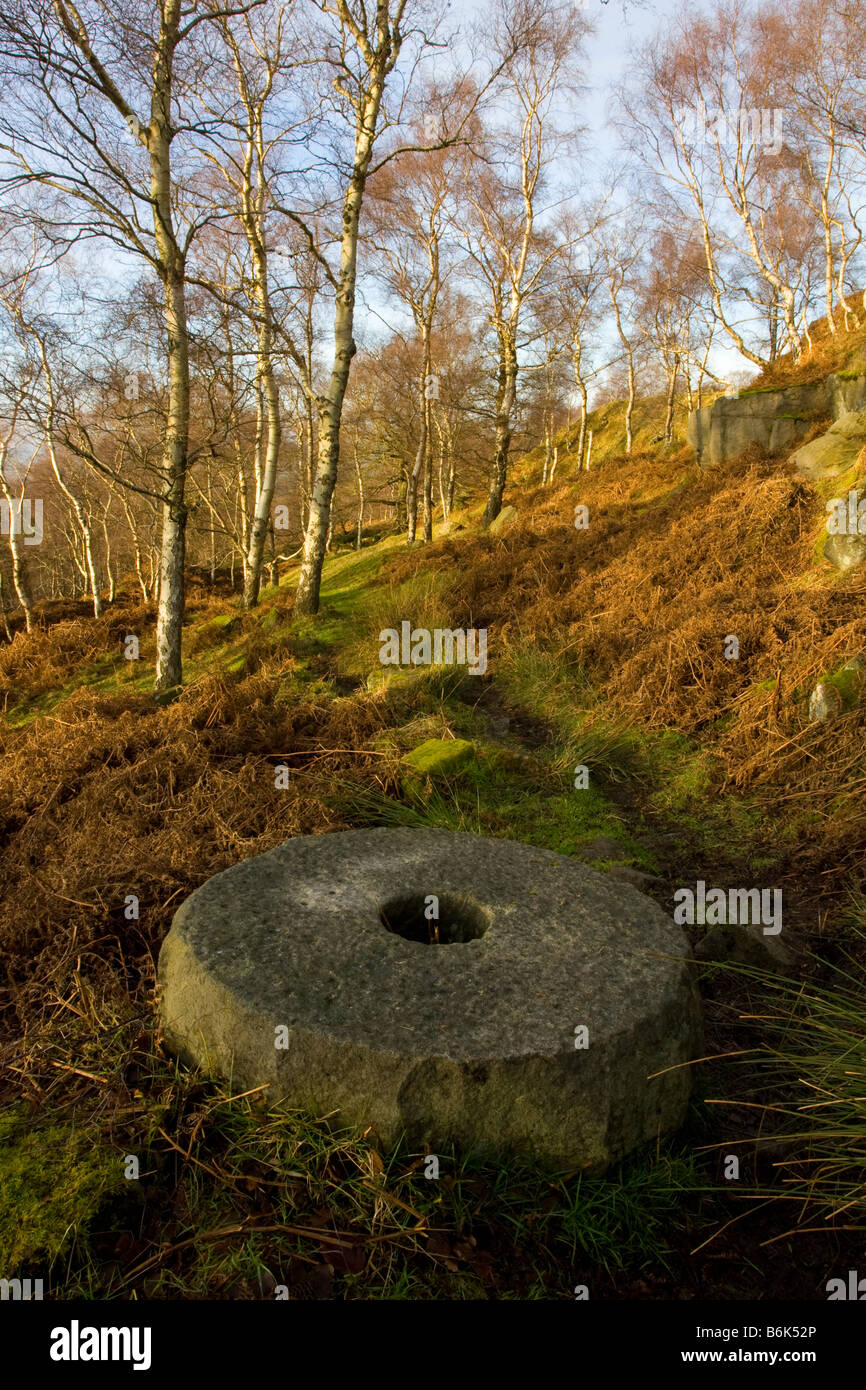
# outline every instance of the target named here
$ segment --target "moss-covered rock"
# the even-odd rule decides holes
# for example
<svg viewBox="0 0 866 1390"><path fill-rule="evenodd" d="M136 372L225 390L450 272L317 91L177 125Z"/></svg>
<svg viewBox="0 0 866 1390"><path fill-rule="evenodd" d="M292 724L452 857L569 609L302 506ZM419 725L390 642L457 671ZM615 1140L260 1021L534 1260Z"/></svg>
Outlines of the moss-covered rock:
<svg viewBox="0 0 866 1390"><path fill-rule="evenodd" d="M850 709L854 707L860 702L866 682L866 673L863 668L861 658L854 658L838 669L823 677L823 682L832 686L839 692L844 709Z"/></svg>
<svg viewBox="0 0 866 1390"><path fill-rule="evenodd" d="M15 1277L17 1271L34 1262L54 1259L95 1213L106 1195L123 1187L121 1154L95 1141L91 1133L66 1126L33 1127L20 1107L0 1117L0 1268L6 1277Z"/></svg>
<svg viewBox="0 0 866 1390"><path fill-rule="evenodd" d="M159 707L163 707L172 703L179 698L182 693L182 687L178 685L154 692L153 697L154 701Z"/></svg>
<svg viewBox="0 0 866 1390"><path fill-rule="evenodd" d="M848 412L836 421L828 431L797 450L791 457L791 461L800 475L812 481L838 477L853 466L866 442L866 413Z"/></svg>
<svg viewBox="0 0 866 1390"><path fill-rule="evenodd" d="M366 677L365 688L372 692L385 691L393 689L408 689L418 684L427 672L414 668L393 669L380 666L372 670Z"/></svg>
<svg viewBox="0 0 866 1390"><path fill-rule="evenodd" d="M233 676L239 679L246 673L247 667L247 658L246 653L242 652L231 657L225 665L224 669L227 675Z"/></svg>
<svg viewBox="0 0 866 1390"><path fill-rule="evenodd" d="M490 523L489 530L491 534L498 534L512 525L518 520L518 510L513 506L509 505L502 508L496 518Z"/></svg>
<svg viewBox="0 0 866 1390"><path fill-rule="evenodd" d="M401 759L401 763L413 773L419 773L431 778L452 776L464 770L475 760L475 746L467 740L457 739L430 739L409 752Z"/></svg>
<svg viewBox="0 0 866 1390"><path fill-rule="evenodd" d="M843 572L862 564L866 557L866 536L846 534L830 535L825 533L821 554L822 558Z"/></svg>
<svg viewBox="0 0 866 1390"><path fill-rule="evenodd" d="M833 685L825 681L818 681L810 697L808 710L810 722L825 722L834 718L842 711L843 703L840 693Z"/></svg>
<svg viewBox="0 0 866 1390"><path fill-rule="evenodd" d="M204 634L218 634L225 636L238 628L242 622L239 613L228 612L223 614L219 614L207 620L199 626L198 631Z"/></svg>

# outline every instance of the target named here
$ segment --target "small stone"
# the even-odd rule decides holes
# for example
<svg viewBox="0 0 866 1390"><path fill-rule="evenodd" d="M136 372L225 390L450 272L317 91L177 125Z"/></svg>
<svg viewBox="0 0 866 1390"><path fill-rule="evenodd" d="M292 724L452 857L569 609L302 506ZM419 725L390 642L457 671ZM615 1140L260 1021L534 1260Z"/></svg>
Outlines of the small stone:
<svg viewBox="0 0 866 1390"><path fill-rule="evenodd" d="M861 564L866 558L866 536L855 534L840 534L836 535L828 535L823 547L823 558L836 568L844 572Z"/></svg>
<svg viewBox="0 0 866 1390"><path fill-rule="evenodd" d="M828 681L821 681L815 687L810 697L809 706L809 721L814 722L824 722L837 716L843 708L843 699L838 689Z"/></svg>
<svg viewBox="0 0 866 1390"><path fill-rule="evenodd" d="M241 616L236 613L227 613L218 615L205 621L199 628L199 632L210 634L217 633L227 636L237 631L241 625Z"/></svg>
<svg viewBox="0 0 866 1390"><path fill-rule="evenodd" d="M509 527L518 519L518 510L513 506L509 505L502 508L498 515L490 524L488 530L493 534L497 534Z"/></svg>
<svg viewBox="0 0 866 1390"><path fill-rule="evenodd" d="M763 969L784 971L790 968L794 960L793 954L781 941L779 935L765 935L761 926L750 924L729 924L712 927L694 948L696 958L707 961L731 961Z"/></svg>
<svg viewBox="0 0 866 1390"><path fill-rule="evenodd" d="M475 747L470 741L459 739L430 739L405 755L400 761L415 772L422 773L431 778L451 776L463 770L475 759Z"/></svg>
<svg viewBox="0 0 866 1390"><path fill-rule="evenodd" d="M179 698L182 692L182 687L179 685L162 690L156 691L153 697L156 704L161 707L167 706Z"/></svg>
<svg viewBox="0 0 866 1390"><path fill-rule="evenodd" d="M641 891L645 891L650 888L664 886L664 880L658 876L649 873L630 865L615 865L608 871L609 875L629 884Z"/></svg>
<svg viewBox="0 0 866 1390"><path fill-rule="evenodd" d="M580 859L588 862L597 861L621 861L628 857L628 852L623 845L612 837L604 836L598 836L581 844L578 848L577 854Z"/></svg>
<svg viewBox="0 0 866 1390"><path fill-rule="evenodd" d="M400 669L388 668L380 666L371 671L367 676L365 683L366 689L372 692L386 691L397 688L407 689L422 679L426 673L426 668L410 668Z"/></svg>

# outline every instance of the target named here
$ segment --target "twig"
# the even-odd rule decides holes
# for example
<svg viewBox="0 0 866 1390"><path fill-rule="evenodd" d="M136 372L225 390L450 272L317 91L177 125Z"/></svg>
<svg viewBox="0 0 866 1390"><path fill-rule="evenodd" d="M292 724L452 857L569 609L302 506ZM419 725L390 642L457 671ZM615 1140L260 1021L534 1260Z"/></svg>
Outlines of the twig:
<svg viewBox="0 0 866 1390"><path fill-rule="evenodd" d="M355 1244L353 1237L341 1232L334 1232L324 1228L309 1228L280 1224L270 1224L262 1226L248 1226L245 1220L240 1223L195 1235L173 1245L164 1248L129 1272L121 1282L124 1286L138 1275L161 1263L175 1253L201 1242L222 1239L239 1234L260 1234L275 1233L290 1234L315 1239L321 1243L326 1240L335 1246L341 1247L341 1241L349 1249ZM319 1261L292 1251L292 1256L314 1265Z"/></svg>
<svg viewBox="0 0 866 1390"><path fill-rule="evenodd" d="M386 758L393 757L394 753L386 753L373 750L359 749L309 749L286 753L279 752L269 754L268 756L282 758L300 756L311 756L337 754L354 754L358 756L377 756Z"/></svg>
<svg viewBox="0 0 866 1390"><path fill-rule="evenodd" d="M74 1067L51 1060L50 1065L62 1070L71 1072L87 1079L106 1085L110 1084L109 1080L75 1067Z"/></svg>

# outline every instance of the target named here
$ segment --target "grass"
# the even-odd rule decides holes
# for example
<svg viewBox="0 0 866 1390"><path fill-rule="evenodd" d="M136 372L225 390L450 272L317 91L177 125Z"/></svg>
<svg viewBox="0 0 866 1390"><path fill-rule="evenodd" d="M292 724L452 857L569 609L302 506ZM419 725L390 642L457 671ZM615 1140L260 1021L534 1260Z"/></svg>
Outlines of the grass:
<svg viewBox="0 0 866 1390"><path fill-rule="evenodd" d="M660 438L663 434L667 408L665 395L642 397L635 401L632 418L633 452L638 455L659 446L675 454L683 446L686 415L685 399L678 400L671 446L660 446ZM587 432L592 429L593 435L589 472L603 463L623 458L626 449L625 400L615 400L588 413ZM580 429L579 415L571 425L560 431L553 442L560 450L554 480L558 485L574 473ZM541 479L546 449L543 443L524 455L524 466L534 482Z"/></svg>
<svg viewBox="0 0 866 1390"><path fill-rule="evenodd" d="M839 961L825 963L820 976L807 982L729 963L724 967L760 989L758 1010L745 1018L757 1043L740 1061L747 1075L742 1094L754 1097L753 1143L771 1147L778 1181L761 1180L748 1199L783 1205L793 1229L805 1226L820 1229L830 1221L854 1231L866 1231L866 1021L863 1006L866 971L863 948L866 938L866 898L856 893L850 915L850 936Z"/></svg>
<svg viewBox="0 0 866 1390"><path fill-rule="evenodd" d="M42 917L29 917L25 940L6 935L31 1009L28 1049L19 1059L25 1090L41 1120L25 1139L18 1123L6 1133L6 1261L45 1276L53 1297L272 1297L280 1284L297 1296L400 1298L570 1297L574 1278L563 1252L612 1268L615 1251L638 1263L663 1261L666 1223L639 1217L641 1191L656 1211L659 1199L647 1177L658 1159L635 1158L634 1203L621 1206L621 1178L585 1180L546 1171L527 1161L469 1154L441 1155L441 1180L426 1180L422 1155L378 1150L370 1134L334 1134L314 1116L262 1109L253 1098L234 1099L220 1082L178 1069L164 1057L150 1017L155 950L177 898L226 862L303 830L367 824L433 824L513 837L568 853L596 834L628 836L600 786L577 793L557 747L493 739L483 681L449 669L421 671L411 683L376 695L337 692L364 671L379 622L436 624L438 588L424 578L374 584L389 551L380 556L340 556L328 572L321 619L283 623L279 594L254 615L196 610L190 616L186 687L178 701L162 710L124 679L128 669L105 653L90 661L99 678L89 688L52 692L55 727L39 718L9 733L23 782L15 791L29 807L56 757L65 771L32 857L53 856L60 895ZM462 776L433 788L422 779L397 780L399 754L427 736L470 736L478 756ZM131 884L141 899L142 927L130 929L113 907L102 939L87 906L97 900L122 903ZM58 1148L57 1165L45 1164L45 1181L28 1195L15 1175L33 1156L34 1133ZM308 744L310 750L291 765L295 800L282 804L272 786L275 760ZM99 851L79 837L92 822L88 797L103 805ZM368 746L388 755L378 762L317 751ZM147 806L145 825L113 820L121 807ZM55 1067L74 1077L72 1092L56 1093ZM128 1153L141 1161L138 1181L121 1176ZM647 1236L642 1248L622 1233L630 1221ZM57 901L69 917L58 949ZM669 1192L671 1221L681 1195ZM292 818L307 807L307 825ZM111 799L100 789L112 777Z"/></svg>
<svg viewBox="0 0 866 1390"><path fill-rule="evenodd" d="M577 1283L605 1296L676 1297L681 1288L743 1298L746 1265L764 1289L769 1264L738 1247L740 1283L691 1257L711 1227L724 1230L735 1202L706 1155L715 1147L789 1134L795 1161L743 1185L750 1202L784 1210L782 1225L757 1225L756 1245L791 1224L789 1201L836 1240L862 1205L864 1053L859 941L841 977L820 964L796 983L739 968L719 970L705 986L712 1051L737 1052L751 1027L748 1057L702 1069L689 1123L677 1139L641 1153L602 1178L552 1172L526 1159L442 1153L438 1179L425 1178L426 1155L380 1146L370 1131L332 1132L321 1117L278 1109L173 1063L162 1050L154 1012L155 956L178 902L219 869L293 836L367 825L433 826L513 839L578 856L599 836L617 842L619 860L683 882L724 872L725 882L792 882L815 916L848 866L862 863L862 710L856 701L832 732L804 725L804 693L822 671L836 672L865 632L859 592L816 576L808 546L821 502L763 463L698 477L667 454L614 469L600 437L597 470L567 486L519 498L522 521L501 540L472 529L408 555L398 538L328 557L319 616L294 620L289 576L250 614L216 596L189 604L185 688L177 702L159 709L148 693L153 614L120 603L102 620L60 619L0 653L0 691L8 707L3 739L4 1041L13 1063L0 1150L0 1243L25 1274L46 1274L57 1297L272 1298L281 1285L294 1297L400 1299L572 1299ZM456 669L426 669L381 682L378 633L407 619L415 626L487 626L491 667L482 679ZM406 776L399 758L429 738L471 740L476 758L444 782ZM753 1086L758 1124L726 1130L724 1102L740 1102ZM589 497L594 529L579 538L569 524L575 497ZM129 630L141 635L141 665L122 662L119 640ZM742 664L722 662L721 637L741 630ZM121 905L133 890L141 900L141 920L127 923ZM121 1178L128 1153L142 1160L138 1182ZM275 788L274 766L290 763L289 788ZM45 1177L26 1191L22 1174L37 1163ZM782 1248L775 1274L788 1277Z"/></svg>
<svg viewBox="0 0 866 1390"><path fill-rule="evenodd" d="M334 808L347 820L356 825L411 825L462 831L518 840L569 855L578 852L586 841L602 835L620 840L624 858L654 866L626 830L621 817L598 789L592 788L576 791L550 754L528 755L478 741L476 761L457 776L432 785L422 778L404 777L388 791L343 781L335 790ZM453 728L460 729L459 714L453 721Z"/></svg>
<svg viewBox="0 0 866 1390"><path fill-rule="evenodd" d="M605 717L601 697L580 665L565 652L541 649L517 638L497 672L498 681L516 705L546 719L553 730L558 761L563 765L585 765L593 778L605 782L619 782L641 777L647 770L645 741L638 732Z"/></svg>
<svg viewBox="0 0 866 1390"><path fill-rule="evenodd" d="M218 1082L195 1085L196 1077L172 1078L163 1066L152 1077L158 1102L143 1105L137 1120L144 1181L119 1184L98 1204L90 1194L87 1223L76 1230L74 1261L57 1261L62 1242L55 1241L46 1273L51 1297L124 1297L133 1286L140 1296L158 1298L274 1298L284 1287L292 1298L340 1294L346 1298L483 1298L523 1295L528 1283L544 1298L569 1297L575 1277L586 1278L586 1261L607 1271L665 1263L668 1233L692 1178L690 1162L677 1153L644 1151L604 1179L561 1174L525 1159L441 1152L435 1176L428 1157L399 1146L381 1152L368 1130L334 1131L304 1113L267 1108L258 1097L235 1098ZM40 1192L58 1232L69 1214L71 1199L51 1169ZM31 1243L47 1219L28 1224ZM190 1137L178 1146L171 1133Z"/></svg>
<svg viewBox="0 0 866 1390"><path fill-rule="evenodd" d="M561 1190L566 1207L560 1239L566 1247L573 1263L581 1254L610 1273L629 1265L641 1270L650 1264L666 1264L671 1225L677 1225L677 1205L699 1182L693 1157L669 1147L664 1155L638 1163L622 1165L603 1182L579 1177L570 1188L564 1183Z"/></svg>

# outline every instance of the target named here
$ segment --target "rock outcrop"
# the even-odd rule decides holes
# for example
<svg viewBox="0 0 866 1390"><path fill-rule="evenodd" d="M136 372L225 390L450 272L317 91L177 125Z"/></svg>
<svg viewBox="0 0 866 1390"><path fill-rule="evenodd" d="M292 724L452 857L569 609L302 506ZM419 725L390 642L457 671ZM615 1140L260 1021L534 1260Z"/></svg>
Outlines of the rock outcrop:
<svg viewBox="0 0 866 1390"><path fill-rule="evenodd" d="M793 386L777 390L745 390L733 396L719 398L710 405L690 413L686 436L699 461L714 464L736 458L752 445L757 445L772 455L789 451L808 433L816 422L832 418L835 422L850 413L866 410L866 372L834 374L823 381Z"/></svg>

